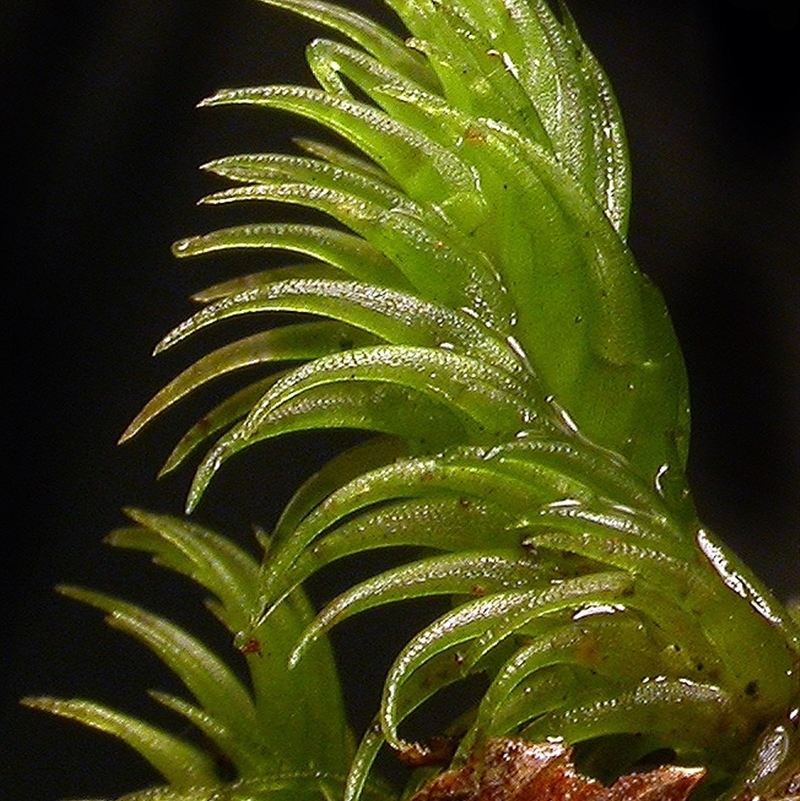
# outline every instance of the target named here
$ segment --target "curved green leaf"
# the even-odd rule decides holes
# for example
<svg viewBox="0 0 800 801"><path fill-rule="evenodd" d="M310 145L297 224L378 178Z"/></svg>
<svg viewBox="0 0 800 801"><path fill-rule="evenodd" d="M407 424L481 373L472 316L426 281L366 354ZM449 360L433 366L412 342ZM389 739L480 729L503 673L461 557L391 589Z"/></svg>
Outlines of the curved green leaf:
<svg viewBox="0 0 800 801"><path fill-rule="evenodd" d="M180 240L173 245L173 252L180 257L196 256L223 250L240 249L277 249L296 252L311 256L340 269L357 280L402 288L408 285L402 275L382 253L364 239L345 232L323 226L283 223L262 223L232 227Z"/></svg>
<svg viewBox="0 0 800 801"><path fill-rule="evenodd" d="M186 791L193 787L217 786L219 782L211 758L195 746L131 716L110 709L98 703L80 699L63 700L50 697L28 697L21 702L27 706L68 718L117 737L142 755L172 786L171 792Z"/></svg>
<svg viewBox="0 0 800 801"><path fill-rule="evenodd" d="M409 76L414 81L433 89L437 86L435 77L425 60L408 48L402 40L382 26L355 11L320 0L260 0L270 5L293 11L343 34L351 39L384 63L392 64L394 68Z"/></svg>
<svg viewBox="0 0 800 801"><path fill-rule="evenodd" d="M494 551L486 549L475 552L467 551L422 559L382 573L356 585L327 604L306 629L290 657L291 663L295 664L301 659L309 645L316 641L321 635L350 617L378 606L416 598L438 595L481 595L515 589L530 588L541 582L547 582L550 578L541 578L543 567L521 558L519 549Z"/></svg>
<svg viewBox="0 0 800 801"><path fill-rule="evenodd" d="M518 377L532 393L537 385L513 345L462 311L455 311L404 292L358 282L321 278L266 281L263 285L222 297L172 330L156 347L157 352L167 349L205 327L242 314L287 311L323 315L372 333L390 343L423 346L459 352L481 359ZM285 334L271 334L278 339L273 345L286 349L291 347L291 334L297 334L295 345L299 358L311 358L340 350L357 348L361 342L342 327L328 329L334 333L328 338L334 345L328 349L318 346L314 355L314 345L326 329L301 324L301 328L287 326ZM284 336L289 336L289 342L282 342ZM308 355L301 355L304 347ZM341 337L334 336L338 329Z"/></svg>
<svg viewBox="0 0 800 801"><path fill-rule="evenodd" d="M269 330L255 334L218 349L203 357L181 373L150 400L128 427L120 438L120 443L134 436L141 428L171 405L206 383L230 372L256 365L288 361L303 361L338 352L351 346L373 344L375 339L348 325L329 321L302 323Z"/></svg>
<svg viewBox="0 0 800 801"><path fill-rule="evenodd" d="M205 441L244 418L258 400L286 371L279 371L264 379L250 384L227 398L204 415L195 425L191 427L175 446L159 472L159 478L176 469Z"/></svg>
<svg viewBox="0 0 800 801"><path fill-rule="evenodd" d="M263 753L265 750L259 741L257 729L251 730L249 739L240 731L232 731L229 725L215 717L205 710L171 694L150 690L150 696L167 708L183 717L200 731L215 747L220 755L227 759L235 769L238 776L243 777L260 776L274 767L272 755Z"/></svg>
<svg viewBox="0 0 800 801"><path fill-rule="evenodd" d="M381 705L381 722L387 741L395 747L402 748L404 744L398 738L398 699L408 678L423 664L446 649L475 641L487 632L492 636L494 646L531 620L578 607L584 603L617 599L631 580L622 573L605 573L570 579L541 590L507 591L493 594L462 605L442 617L415 636L401 652L393 664L386 679ZM475 670L478 658L464 662L463 673Z"/></svg>
<svg viewBox="0 0 800 801"><path fill-rule="evenodd" d="M61 587L60 591L66 595L106 611L109 625L131 635L145 644L178 676L206 710L232 730L245 733L257 726L257 713L249 692L227 666L198 640L177 626L130 603L96 592L74 587Z"/></svg>
<svg viewBox="0 0 800 801"><path fill-rule="evenodd" d="M127 509L128 516L140 525L136 528L118 529L110 534L105 541L117 547L135 548L153 553L157 562L187 576L211 592L222 606L222 617L232 634L244 627L254 603L254 590L257 583L258 565L254 558L227 539L206 528L172 516L159 515L136 509Z"/></svg>

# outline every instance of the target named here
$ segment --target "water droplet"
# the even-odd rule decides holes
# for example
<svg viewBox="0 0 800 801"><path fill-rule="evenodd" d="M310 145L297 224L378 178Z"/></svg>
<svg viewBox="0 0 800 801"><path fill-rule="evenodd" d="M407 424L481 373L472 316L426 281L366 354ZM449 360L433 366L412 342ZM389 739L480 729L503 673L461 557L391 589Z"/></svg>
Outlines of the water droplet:
<svg viewBox="0 0 800 801"><path fill-rule="evenodd" d="M658 469L654 479L654 483L656 490L661 497L665 497L665 489L663 483L663 478L669 470L669 465L665 463L661 465Z"/></svg>

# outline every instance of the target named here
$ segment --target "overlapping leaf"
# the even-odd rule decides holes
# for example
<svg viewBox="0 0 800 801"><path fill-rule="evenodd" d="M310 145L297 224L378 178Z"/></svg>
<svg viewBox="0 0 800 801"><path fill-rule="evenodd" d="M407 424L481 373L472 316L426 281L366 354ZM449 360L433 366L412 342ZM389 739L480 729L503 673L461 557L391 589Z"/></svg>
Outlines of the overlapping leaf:
<svg viewBox="0 0 800 801"><path fill-rule="evenodd" d="M285 600L261 641L243 644L250 680L247 686L228 663L181 627L134 604L100 593L73 587L61 588L66 595L103 610L111 626L139 640L162 660L190 691L193 702L155 690L152 697L192 724L214 745L214 755L196 746L191 738L175 735L103 705L79 699L66 700L44 697L26 699L27 705L82 722L116 736L141 753L168 782L163 798L205 798L203 787L220 789L222 781L217 770L217 756L223 755L241 779L253 780L253 786L284 788L283 793L294 787L292 776L298 776L296 790L317 799L326 781L341 782L349 763L349 737L337 676L328 643L319 641L308 664L289 674L287 660L303 627L314 618L311 607L299 589ZM175 518L130 509L135 526L118 529L108 537L112 545L151 553L156 563L189 577L212 594L207 604L233 637L249 627L258 592L258 562L229 540L201 526ZM245 783L224 791L237 798L244 793ZM242 657L231 648L231 656Z"/></svg>
<svg viewBox="0 0 800 801"><path fill-rule="evenodd" d="M223 463L247 447L299 430L346 428L368 432L366 441L331 462L299 489L267 539L263 565L206 531L174 520L135 513L139 527L114 534L115 544L144 550L210 589L213 609L246 652L253 688L245 688L218 658L180 629L131 605L88 591L73 591L150 646L182 677L198 704L160 693L157 699L193 723L233 761L240 778L213 798L356 798L388 792L371 778L378 751L386 743L413 762L432 758L431 740L408 734L411 718L441 689L479 676L483 689L464 683L467 714L456 713L446 736L462 764L498 737L566 738L613 773L662 748L709 765L711 783L729 781L757 731L797 699L798 627L762 586L697 523L684 475L688 444L688 402L683 362L662 298L638 269L626 244L631 182L622 122L606 77L582 40L567 9L538 0L387 0L410 34L406 41L358 13L318 0L263 0L318 22L346 40L316 39L306 53L317 87L277 85L221 90L200 105L242 104L304 117L340 141L297 140L302 155L261 153L223 156L204 168L235 184L203 199L206 204L296 205L329 217L330 224L255 222L180 240L173 249L178 256L247 249L265 253L264 270L211 287L194 298L205 305L161 340L159 352L212 325L250 315L265 320L265 330L218 349L188 368L146 405L122 438L219 376L248 368L257 377L202 418L175 448L163 470L172 470L213 439L195 474L187 505L192 510ZM403 646L386 678L380 710L352 756L326 634L336 624L365 610L427 596L449 596L453 605ZM365 551L402 547L419 551L405 564L364 579L313 614L303 594L302 584L320 569ZM171 801L206 801L206 788L184 791L194 772L207 784L207 765L191 746L134 724L129 739L174 785L151 796ZM118 734L128 720L82 702L34 702ZM276 249L300 254L311 262L280 265L270 259Z"/></svg>

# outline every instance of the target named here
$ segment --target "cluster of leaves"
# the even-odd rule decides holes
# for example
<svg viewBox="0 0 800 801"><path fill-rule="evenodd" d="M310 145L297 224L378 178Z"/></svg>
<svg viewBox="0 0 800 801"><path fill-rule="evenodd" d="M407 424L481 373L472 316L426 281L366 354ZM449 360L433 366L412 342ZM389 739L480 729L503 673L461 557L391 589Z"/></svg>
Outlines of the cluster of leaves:
<svg viewBox="0 0 800 801"><path fill-rule="evenodd" d="M195 475L187 505L191 511L226 460L255 443L301 430L343 428L368 432L365 441L333 460L300 487L267 539L261 565L220 536L178 519L133 512L137 526L114 533L113 544L144 551L210 590L213 610L245 653L252 685L248 688L205 646L172 624L125 602L83 589L66 592L106 611L112 624L144 641L182 678L198 704L157 693L157 699L192 722L232 764L236 778L226 783L207 754L189 742L91 702L32 699L28 702L108 731L132 744L163 773L170 786L130 798L199 801L205 799L394 797L372 768L385 743L417 765L437 759L444 733L457 768L494 738L561 739L581 745L583 760L613 774L660 750L708 768L710 788L725 786L764 729L781 723L798 700L798 625L752 574L697 521L684 475L689 425L686 379L680 351L661 296L637 267L626 244L631 182L622 122L606 77L582 40L567 9L536 0L388 0L411 35L405 41L358 13L318 0L265 0L328 27L342 40L316 39L306 53L318 87L281 85L220 91L201 105L241 104L291 112L321 125L345 143L299 140L300 155L261 153L221 157L205 168L236 184L204 199L212 204L264 201L300 205L328 215L332 224L252 223L185 239L174 246L178 257L249 248L297 253L306 259L219 284L195 296L205 306L164 338L158 352L207 327L245 315L296 317L212 352L184 371L146 406L125 434L129 437L175 402L221 375L255 366L263 374L210 411L178 444L163 469L172 471L214 438ZM356 747L349 732L326 632L352 615L390 603L434 595L452 599L452 608L410 639L386 676L380 710ZM398 546L417 550L417 558L360 582L314 613L302 594L305 580L340 558ZM446 732L430 731L431 741L408 740L401 732L409 716L444 688L478 675L485 683Z"/></svg>

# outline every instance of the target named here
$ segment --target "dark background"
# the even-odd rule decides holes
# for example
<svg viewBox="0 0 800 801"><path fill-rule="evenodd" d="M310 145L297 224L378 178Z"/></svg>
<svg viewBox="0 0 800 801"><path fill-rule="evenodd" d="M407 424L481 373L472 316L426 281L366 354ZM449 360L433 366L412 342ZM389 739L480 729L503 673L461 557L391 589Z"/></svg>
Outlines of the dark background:
<svg viewBox="0 0 800 801"><path fill-rule="evenodd" d="M173 688L154 659L102 625L97 614L51 592L56 582L80 583L169 607L185 596L136 555L114 553L99 540L123 519L119 508L130 504L179 513L190 473L156 483L154 475L171 446L193 418L191 404L160 421L131 444L117 448L115 440L142 404L192 358L191 346L150 360L152 344L192 309L186 299L192 291L242 270L235 259L185 264L168 255L172 240L221 225L225 213L192 205L211 185L195 168L214 156L249 150L285 149L288 135L307 129L281 115L233 109L195 111L196 101L223 86L309 80L301 51L314 26L246 0L115 0L77 3L5 0L0 11L0 71L3 123L3 241L6 357L5 390L10 452L4 461L2 707L0 726L0 797L25 801L119 794L154 781L135 755L103 736L16 706L23 694L88 695L152 717L145 687ZM582 0L570 3L585 38L610 74L625 115L632 152L635 194L631 241L640 264L664 290L689 364L694 418L691 478L703 519L726 538L784 598L798 591L800 500L800 352L800 128L798 124L797 3L660 3ZM251 522L268 526L294 486L336 441L301 438L250 456L220 476L197 517L247 542ZM362 723L376 698L356 659L350 692ZM193 625L196 596L186 593L188 613L173 614ZM356 647L359 630L353 628L344 647Z"/></svg>

